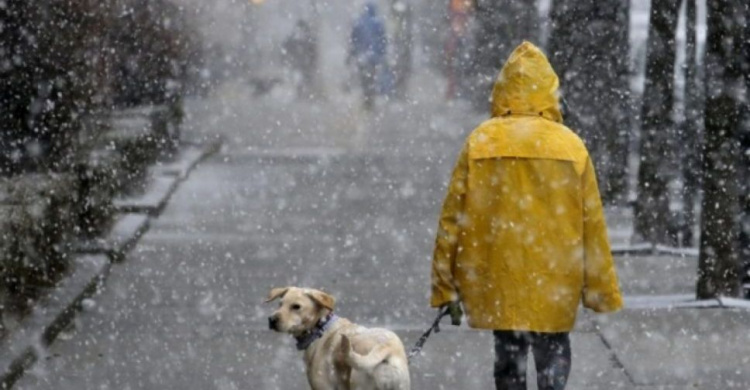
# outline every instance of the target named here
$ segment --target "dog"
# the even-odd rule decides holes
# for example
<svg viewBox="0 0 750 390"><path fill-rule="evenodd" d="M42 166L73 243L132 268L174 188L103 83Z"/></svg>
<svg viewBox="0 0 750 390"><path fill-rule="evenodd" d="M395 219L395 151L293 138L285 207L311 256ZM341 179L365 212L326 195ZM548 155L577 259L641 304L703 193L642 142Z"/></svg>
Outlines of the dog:
<svg viewBox="0 0 750 390"><path fill-rule="evenodd" d="M294 287L272 288L266 300L266 304L280 298L280 306L269 318L269 326L271 330L291 334L297 341L297 348L304 351L304 359L308 381L312 390L410 390L410 376L407 358L403 344L396 334L386 329L362 327L334 314L335 300L332 296L319 290Z"/></svg>

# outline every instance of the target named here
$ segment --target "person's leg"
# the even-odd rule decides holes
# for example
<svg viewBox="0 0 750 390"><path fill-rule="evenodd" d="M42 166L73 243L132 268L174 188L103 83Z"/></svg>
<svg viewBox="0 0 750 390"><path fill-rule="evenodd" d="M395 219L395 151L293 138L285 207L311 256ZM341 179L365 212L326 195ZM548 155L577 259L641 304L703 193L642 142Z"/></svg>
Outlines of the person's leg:
<svg viewBox="0 0 750 390"><path fill-rule="evenodd" d="M365 108L369 110L373 107L375 98L376 91L375 78L374 71L375 73L375 68L368 64L360 64L360 78L362 86L363 98Z"/></svg>
<svg viewBox="0 0 750 390"><path fill-rule="evenodd" d="M528 347L529 347L527 332L501 331L493 331L495 342L495 358L494 373L495 385L497 390L526 390L526 371Z"/></svg>
<svg viewBox="0 0 750 390"><path fill-rule="evenodd" d="M532 347L536 365L538 386L539 390L563 390L566 385L571 368L571 351L569 333L536 333L532 343Z"/></svg>

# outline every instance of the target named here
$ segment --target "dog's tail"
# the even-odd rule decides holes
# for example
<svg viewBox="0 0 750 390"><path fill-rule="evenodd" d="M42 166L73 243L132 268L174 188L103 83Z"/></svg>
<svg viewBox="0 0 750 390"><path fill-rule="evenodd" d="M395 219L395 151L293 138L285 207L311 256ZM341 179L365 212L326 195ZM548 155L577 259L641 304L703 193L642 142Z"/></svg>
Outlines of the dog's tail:
<svg viewBox="0 0 750 390"><path fill-rule="evenodd" d="M389 349L385 346L376 346L366 355L362 355L354 351L352 347L349 339L346 335L342 335L341 348L347 363L353 368L371 373L382 363L386 361L390 355Z"/></svg>

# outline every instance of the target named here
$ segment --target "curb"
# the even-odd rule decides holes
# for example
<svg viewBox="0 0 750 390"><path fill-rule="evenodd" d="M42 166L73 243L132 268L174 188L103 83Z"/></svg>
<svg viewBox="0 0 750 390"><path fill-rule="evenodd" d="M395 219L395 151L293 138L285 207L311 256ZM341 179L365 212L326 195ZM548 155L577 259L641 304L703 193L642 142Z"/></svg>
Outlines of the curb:
<svg viewBox="0 0 750 390"><path fill-rule="evenodd" d="M205 145L187 144L184 149L179 152L175 161L165 164L158 165L150 169L151 182L145 193L134 196L127 196L114 199L113 204L117 212L145 213L152 216L159 215L178 186L203 159L219 150L220 142L216 141Z"/></svg>
<svg viewBox="0 0 750 390"><path fill-rule="evenodd" d="M73 243L74 259L72 273L61 281L49 295L37 303L31 314L23 320L19 329L0 342L0 389L10 389L39 358L44 356L44 349L53 343L61 331L72 322L85 299L95 295L108 275L112 264L123 261L128 253L148 230L151 218L158 215L180 183L185 180L198 163L220 149L221 142L217 140L206 145L191 145L174 163L157 167L154 171L160 183L155 190L148 191L141 197L128 199L131 203L127 206L125 201L120 199L121 210L136 210L140 212L128 212L119 214L107 237ZM168 187L164 183L171 183Z"/></svg>
<svg viewBox="0 0 750 390"><path fill-rule="evenodd" d="M221 140L215 140L204 145L192 143L186 143L184 149L179 152L176 161L164 164L159 163L151 169L153 174L163 176L175 176L181 180L185 179L194 168L204 159L220 150L221 144Z"/></svg>
<svg viewBox="0 0 750 390"><path fill-rule="evenodd" d="M33 365L43 354L43 349L51 344L62 330L73 320L83 301L96 293L108 274L111 264L110 260L105 255L82 255L75 258L74 263L74 269L71 275L65 279L52 291L51 295L42 300L34 309L31 315L24 319L20 328L0 344L0 350L5 351L0 359L0 388L9 389L23 374L25 370Z"/></svg>
<svg viewBox="0 0 750 390"><path fill-rule="evenodd" d="M184 152L180 152L175 162L155 167L151 173L155 177L149 189L143 195L114 199L115 206L121 214L117 216L114 225L105 237L73 243L73 249L74 253L91 254L106 254L115 262L121 261L138 240L149 228L150 218L158 216L180 184L201 161L219 150L221 143L217 141L205 145L189 144Z"/></svg>
<svg viewBox="0 0 750 390"><path fill-rule="evenodd" d="M696 300L694 294L673 294L669 295L661 295L653 296L649 295L637 296L624 296L625 310L662 309L703 309L712 308L735 309L742 309L746 310L750 309L750 301L742 299L725 297L721 297L703 300Z"/></svg>
<svg viewBox="0 0 750 390"><path fill-rule="evenodd" d="M148 230L150 223L150 219L148 214L134 213L125 213L117 216L117 219L107 236L90 240L75 243L73 249L75 253L84 254L102 254L106 255L114 262L118 262L122 260L127 253L137 242L140 237Z"/></svg>
<svg viewBox="0 0 750 390"><path fill-rule="evenodd" d="M655 245L651 243L640 243L642 244L624 245L612 245L611 249L612 255L669 255L685 257L699 257L699 248L676 248L663 245Z"/></svg>
<svg viewBox="0 0 750 390"><path fill-rule="evenodd" d="M153 178L146 192L142 195L116 198L112 202L117 212L143 213L151 215L158 215L166 204L169 199L178 186L180 179L176 176L158 176Z"/></svg>

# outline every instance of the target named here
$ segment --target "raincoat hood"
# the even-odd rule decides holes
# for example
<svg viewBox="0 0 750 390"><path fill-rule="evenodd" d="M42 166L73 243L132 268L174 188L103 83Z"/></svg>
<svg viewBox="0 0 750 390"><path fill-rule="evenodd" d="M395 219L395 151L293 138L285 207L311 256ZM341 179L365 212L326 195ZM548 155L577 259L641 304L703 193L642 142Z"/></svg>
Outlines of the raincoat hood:
<svg viewBox="0 0 750 390"><path fill-rule="evenodd" d="M558 93L559 79L546 57L538 47L524 40L512 53L502 69L494 85L491 101L491 117L514 115L540 116L562 124L563 117L560 110Z"/></svg>

